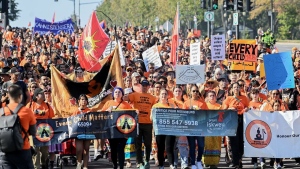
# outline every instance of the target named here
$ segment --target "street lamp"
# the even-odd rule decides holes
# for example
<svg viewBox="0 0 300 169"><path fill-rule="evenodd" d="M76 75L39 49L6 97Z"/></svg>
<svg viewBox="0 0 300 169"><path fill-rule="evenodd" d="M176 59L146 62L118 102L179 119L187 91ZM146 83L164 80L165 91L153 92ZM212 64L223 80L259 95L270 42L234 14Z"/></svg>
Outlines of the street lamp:
<svg viewBox="0 0 300 169"><path fill-rule="evenodd" d="M99 3L99 2L85 2L85 3L80 3L80 0L79 0L78 6L79 6L79 19L78 19L78 25L79 25L79 27L81 26L80 9L81 8L81 5L95 4L95 3ZM100 3L102 3L100 2ZM75 0L74 0L75 1Z"/></svg>
<svg viewBox="0 0 300 169"><path fill-rule="evenodd" d="M75 5L76 0L70 0L68 1L73 1L74 10L73 13L74 17L75 25L77 25L76 13L75 9L76 11L76 3Z"/></svg>

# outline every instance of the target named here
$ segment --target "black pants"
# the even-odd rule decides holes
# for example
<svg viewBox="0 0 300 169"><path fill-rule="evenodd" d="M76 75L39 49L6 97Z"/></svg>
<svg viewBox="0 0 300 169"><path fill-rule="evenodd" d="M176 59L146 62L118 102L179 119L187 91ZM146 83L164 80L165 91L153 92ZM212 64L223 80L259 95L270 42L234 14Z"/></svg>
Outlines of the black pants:
<svg viewBox="0 0 300 169"><path fill-rule="evenodd" d="M2 169L34 169L32 158L31 150L20 150L22 151L18 151L10 153L6 153L2 155L2 161L0 166L2 166Z"/></svg>
<svg viewBox="0 0 300 169"><path fill-rule="evenodd" d="M114 168L118 168L118 163L117 163L119 160L119 165L120 169L122 169L124 168L125 156L124 150L126 143L127 139L123 138L117 138L113 139L109 139L109 141L111 149L111 157L114 167Z"/></svg>
<svg viewBox="0 0 300 169"><path fill-rule="evenodd" d="M152 143L152 124L139 124L139 134L135 139L135 147L137 159L137 164L139 164L143 163L142 145L142 144L144 140L144 144L146 151L145 149L146 162L149 162L150 158L150 156L152 148L151 149Z"/></svg>
<svg viewBox="0 0 300 169"><path fill-rule="evenodd" d="M237 129L236 136L230 136L229 138L231 146L232 154L233 162L232 160L233 165L239 165L241 158L242 160L242 155L244 154L244 150L243 135L243 115L238 115L238 125Z"/></svg>
<svg viewBox="0 0 300 169"><path fill-rule="evenodd" d="M157 154L159 165L160 166L164 166L164 160L165 162L164 153L165 149L166 149L168 160L170 165L174 165L174 147L176 139L176 137L174 136L158 135L156 136L157 150Z"/></svg>

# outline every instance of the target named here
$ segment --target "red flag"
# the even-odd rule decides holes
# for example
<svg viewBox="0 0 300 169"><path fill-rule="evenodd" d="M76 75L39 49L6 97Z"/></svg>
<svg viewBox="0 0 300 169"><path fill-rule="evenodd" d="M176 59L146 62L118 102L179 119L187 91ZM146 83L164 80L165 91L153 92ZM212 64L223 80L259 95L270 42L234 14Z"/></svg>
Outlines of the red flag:
<svg viewBox="0 0 300 169"><path fill-rule="evenodd" d="M55 21L55 16L56 18L55 11L52 18L52 25Z"/></svg>
<svg viewBox="0 0 300 169"><path fill-rule="evenodd" d="M84 68L88 71L99 71L101 67L99 61L110 39L109 38L100 26L100 25L95 12L93 12L90 18L88 23L83 32L79 43L79 54L78 56L79 62L82 68Z"/></svg>
<svg viewBox="0 0 300 169"><path fill-rule="evenodd" d="M171 52L170 63L171 61L173 65L176 65L177 61L177 54L176 54L178 46L179 34L178 30L179 26L178 28L179 20L179 13L178 9L177 9L174 21L174 24L172 36Z"/></svg>

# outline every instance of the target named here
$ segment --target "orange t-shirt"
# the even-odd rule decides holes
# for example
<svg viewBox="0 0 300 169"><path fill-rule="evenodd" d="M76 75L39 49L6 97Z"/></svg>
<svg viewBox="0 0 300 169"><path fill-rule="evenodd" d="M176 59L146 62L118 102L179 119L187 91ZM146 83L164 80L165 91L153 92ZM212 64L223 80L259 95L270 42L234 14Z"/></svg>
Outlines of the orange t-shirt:
<svg viewBox="0 0 300 169"><path fill-rule="evenodd" d="M73 113L73 117L74 116L81 114L88 113L92 110L90 108L80 109L78 107L78 111Z"/></svg>
<svg viewBox="0 0 300 169"><path fill-rule="evenodd" d="M154 108L173 108L175 107L171 107L174 105L170 103L166 104L164 104L160 102L155 104L151 107Z"/></svg>
<svg viewBox="0 0 300 169"><path fill-rule="evenodd" d="M208 110L207 104L201 99L197 100L190 99L184 102L183 110L184 109L192 109L190 108L197 110L201 109L204 110Z"/></svg>
<svg viewBox="0 0 300 169"><path fill-rule="evenodd" d="M179 100L175 98L171 98L173 99L169 99L169 102L174 105L175 105L176 108L183 109L184 103L182 100Z"/></svg>
<svg viewBox="0 0 300 169"><path fill-rule="evenodd" d="M35 102L31 101L33 102L29 102L26 106L26 107L31 109L33 112L37 120L38 119L50 119L54 117L54 112L50 105L44 102L43 101L40 105Z"/></svg>
<svg viewBox="0 0 300 169"><path fill-rule="evenodd" d="M222 107L223 109L234 108L238 111L238 114L242 114L244 113L244 109L248 107L249 105L249 101L247 97L243 95L241 95L236 98L233 96L228 96L223 102Z"/></svg>
<svg viewBox="0 0 300 169"><path fill-rule="evenodd" d="M255 110L259 110L262 104L263 103L259 102L250 101L249 104L250 105L247 107L252 108Z"/></svg>
<svg viewBox="0 0 300 169"><path fill-rule="evenodd" d="M18 115L20 119L21 126L23 127L25 131L28 131L30 126L36 124L36 119L32 110L26 107L23 107L19 110ZM19 105L16 103L11 103L6 106L10 109L4 108L5 115L9 115L11 114L10 110L14 111L14 109ZM30 144L28 139L25 139L24 142L23 150L27 150L30 149ZM25 135L22 130L22 136L24 139Z"/></svg>
<svg viewBox="0 0 300 169"><path fill-rule="evenodd" d="M136 85L133 85L132 87L135 92L141 93L142 91L142 85L140 84Z"/></svg>
<svg viewBox="0 0 300 169"><path fill-rule="evenodd" d="M152 106L156 103L156 97L155 97L148 93L141 93L135 92L128 95L129 101L133 106L133 108L139 110L139 123L145 123L149 124L153 122L150 119L150 115Z"/></svg>
<svg viewBox="0 0 300 169"><path fill-rule="evenodd" d="M272 106L274 102L275 101L269 100L265 100L261 106L260 110L263 111L273 111L273 106ZM285 108L285 104L280 100L279 100L281 104L281 109L280 107L281 111L285 111L289 109L286 107Z"/></svg>
<svg viewBox="0 0 300 169"><path fill-rule="evenodd" d="M207 105L209 110L220 110L222 106L223 105L221 105L217 103L212 103L208 102L206 103Z"/></svg>
<svg viewBox="0 0 300 169"><path fill-rule="evenodd" d="M117 102L114 100L110 100L106 102L102 108L101 111L107 111L110 107L114 108L111 110L121 110L132 109L131 105L128 103L124 101L120 102L122 103Z"/></svg>

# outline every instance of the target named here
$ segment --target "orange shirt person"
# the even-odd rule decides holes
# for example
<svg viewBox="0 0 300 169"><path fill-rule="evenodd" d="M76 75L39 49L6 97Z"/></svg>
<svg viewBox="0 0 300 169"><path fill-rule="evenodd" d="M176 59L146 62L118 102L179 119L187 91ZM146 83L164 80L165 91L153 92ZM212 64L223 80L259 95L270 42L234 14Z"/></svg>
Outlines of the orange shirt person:
<svg viewBox="0 0 300 169"><path fill-rule="evenodd" d="M124 151L127 140L126 138L111 138L113 139L109 139L109 141L111 149L111 156L113 164L113 168L118 168L118 160L119 162L119 166L120 168L124 168L124 164L125 160ZM108 111L113 113L113 111L117 110L121 110L132 109L131 105L125 101L123 99L124 93L123 89L119 87L115 87L112 93L112 96L113 100L107 101L104 106L103 106L101 111Z"/></svg>
<svg viewBox="0 0 300 169"><path fill-rule="evenodd" d="M259 96L259 90L257 89L252 89L250 93L251 101L250 100L249 105L248 107L255 110L259 110L262 104L263 103L259 101L260 97Z"/></svg>
<svg viewBox="0 0 300 169"><path fill-rule="evenodd" d="M2 164L5 164L5 167L10 168L34 168L32 158L30 147L29 139L25 139L25 132L24 134L22 130L22 136L24 139L24 143L23 150L16 152L15 152L8 154L4 153L3 157L2 158ZM18 111L18 115L20 119L20 124L29 135L35 135L36 133L36 120L34 116L32 111L28 108L27 107L23 107ZM17 85L11 85L7 90L8 94L7 92L10 101L6 108L4 106L4 111L5 115L10 115L13 110L20 104L21 104L22 100L23 93L21 88ZM10 158L14 160L12 162Z"/></svg>
<svg viewBox="0 0 300 169"><path fill-rule="evenodd" d="M265 100L262 105L260 109L262 111L272 111L273 109L272 105L273 105L274 102L278 100L281 104L281 110L284 111L288 110L287 104L286 106L282 101L281 99L280 101L280 94L279 90L272 90L270 91L269 92L269 99Z"/></svg>
<svg viewBox="0 0 300 169"><path fill-rule="evenodd" d="M174 104L176 108L183 109L184 105L183 91L181 87L178 85L177 84L173 90L173 93L174 97L170 99L169 98L169 102L173 104L173 106Z"/></svg>
<svg viewBox="0 0 300 169"><path fill-rule="evenodd" d="M199 88L195 85L193 85L190 91L191 92L190 95L191 98L188 100L184 102L183 108L186 109L193 109L197 110L201 109L204 110L208 110L207 104L204 101L201 97L199 92Z"/></svg>

